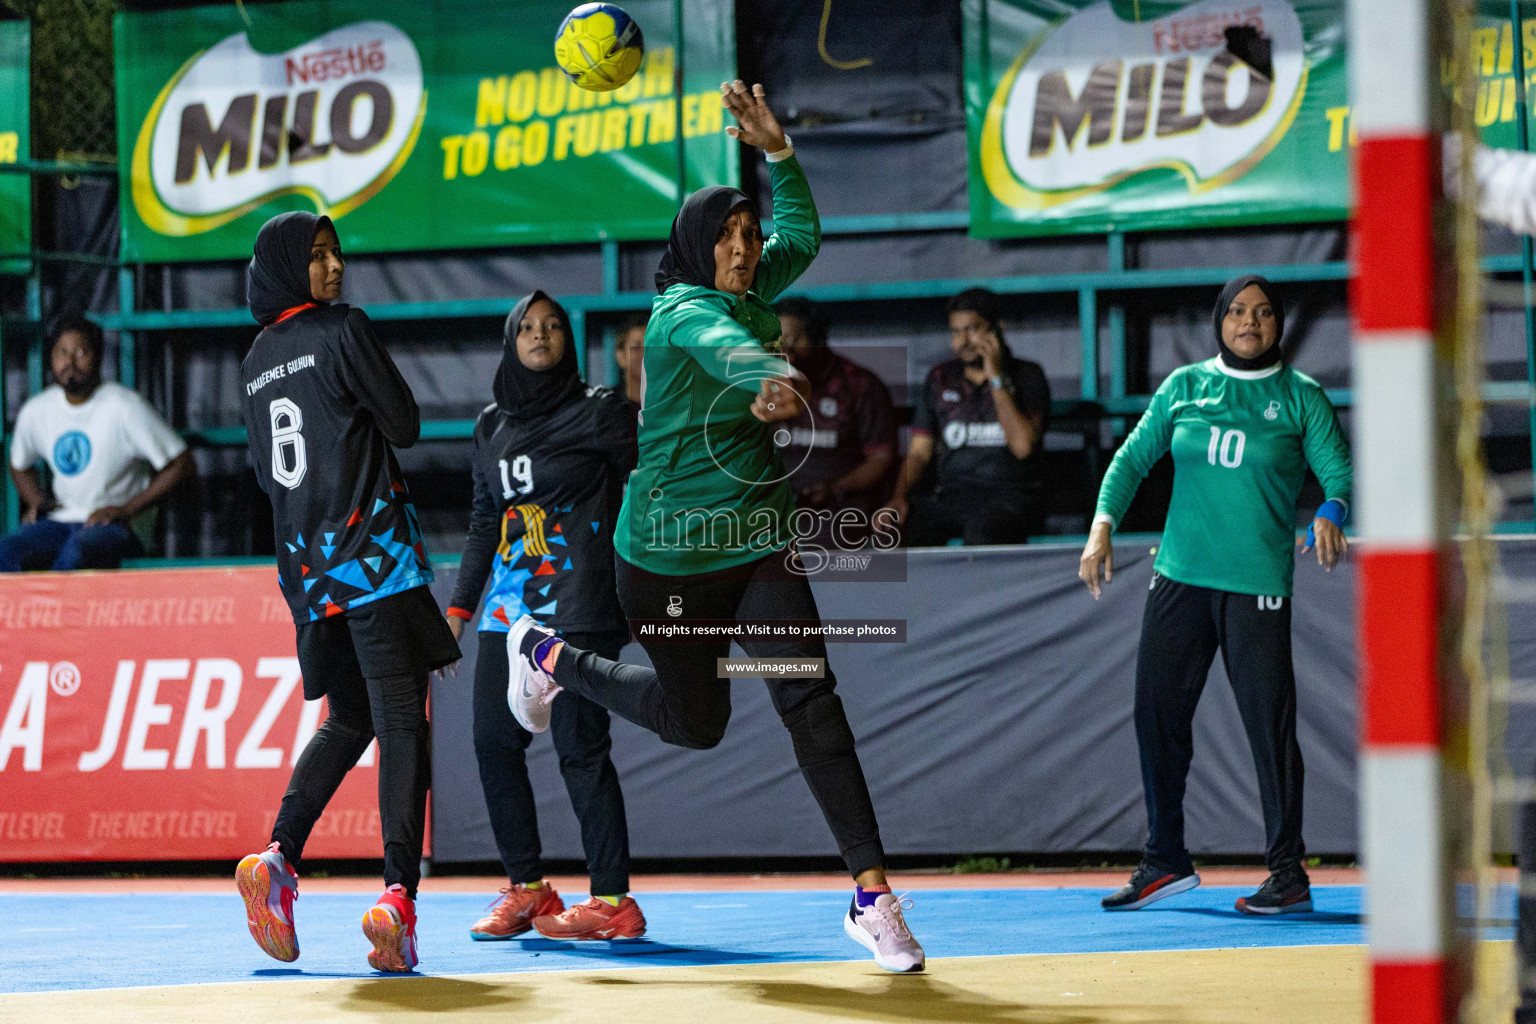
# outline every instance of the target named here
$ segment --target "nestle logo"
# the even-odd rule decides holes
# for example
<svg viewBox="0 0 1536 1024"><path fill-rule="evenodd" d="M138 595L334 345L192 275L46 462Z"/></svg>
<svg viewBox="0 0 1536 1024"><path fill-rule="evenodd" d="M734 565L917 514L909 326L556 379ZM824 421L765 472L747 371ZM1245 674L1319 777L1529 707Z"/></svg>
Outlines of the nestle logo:
<svg viewBox="0 0 1536 1024"><path fill-rule="evenodd" d="M1264 30L1261 5L1238 9L1194 17L1155 23L1153 27L1154 44L1157 53L1197 52L1225 45L1224 29L1234 26L1251 26L1262 34Z"/></svg>
<svg viewBox="0 0 1536 1024"><path fill-rule="evenodd" d="M380 73L387 66L382 39L349 47L333 47L284 59L288 85L327 82L365 73Z"/></svg>

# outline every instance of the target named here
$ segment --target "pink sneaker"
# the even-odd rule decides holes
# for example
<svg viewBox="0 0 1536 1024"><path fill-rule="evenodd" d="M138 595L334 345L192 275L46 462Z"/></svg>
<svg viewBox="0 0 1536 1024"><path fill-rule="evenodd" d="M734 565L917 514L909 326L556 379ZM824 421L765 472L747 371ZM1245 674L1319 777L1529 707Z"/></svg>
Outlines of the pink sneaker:
<svg viewBox="0 0 1536 1024"><path fill-rule="evenodd" d="M418 963L415 929L416 917L412 900L407 897L403 886L397 883L388 888L381 896L376 905L366 912L363 919L363 932L375 948L368 955L368 962L374 969L382 972L401 973L410 972Z"/></svg>
<svg viewBox="0 0 1536 1024"><path fill-rule="evenodd" d="M277 842L272 842L264 853L247 855L237 866L237 887L245 904L249 930L260 948L270 956L280 961L293 962L300 956L292 905L298 896L298 882L296 874L286 861Z"/></svg>
<svg viewBox="0 0 1536 1024"><path fill-rule="evenodd" d="M525 614L514 622L508 635L509 674L508 703L515 720L530 733L541 733L548 730L551 717L551 704L562 689L535 661L533 654L536 647L546 639L554 638L556 634Z"/></svg>
<svg viewBox="0 0 1536 1024"><path fill-rule="evenodd" d="M905 897L882 892L873 906L859 907L856 896L843 922L845 933L873 953L876 964L882 969L894 973L917 973L925 970L925 953L904 922L903 908L911 908L912 902Z"/></svg>

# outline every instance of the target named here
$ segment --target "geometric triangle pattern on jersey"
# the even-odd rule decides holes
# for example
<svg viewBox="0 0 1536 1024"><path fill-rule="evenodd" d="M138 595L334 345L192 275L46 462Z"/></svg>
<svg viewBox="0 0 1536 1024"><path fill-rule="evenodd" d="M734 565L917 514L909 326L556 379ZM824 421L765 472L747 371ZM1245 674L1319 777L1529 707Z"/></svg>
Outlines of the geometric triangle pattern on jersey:
<svg viewBox="0 0 1536 1024"><path fill-rule="evenodd" d="M553 545L567 545L568 543L566 539L560 535L556 534L547 536L547 543Z"/></svg>
<svg viewBox="0 0 1536 1024"><path fill-rule="evenodd" d="M322 544L320 547L325 558L329 559L333 554L336 549L336 545L332 544Z"/></svg>
<svg viewBox="0 0 1536 1024"><path fill-rule="evenodd" d="M562 568L565 570L572 570L572 563L569 557L567 557L564 564Z"/></svg>
<svg viewBox="0 0 1536 1024"><path fill-rule="evenodd" d="M324 534L326 544L334 544L335 532L328 532Z"/></svg>
<svg viewBox="0 0 1536 1024"><path fill-rule="evenodd" d="M362 559L375 573L380 572L380 568L382 561L382 556L375 556Z"/></svg>
<svg viewBox="0 0 1536 1024"><path fill-rule="evenodd" d="M492 613L492 617L500 621L505 625L510 626L510 622L504 607L498 607Z"/></svg>
<svg viewBox="0 0 1536 1024"><path fill-rule="evenodd" d="M534 571L533 575L537 576L554 574L556 570L551 560L546 558L541 563L539 567Z"/></svg>
<svg viewBox="0 0 1536 1024"><path fill-rule="evenodd" d="M293 543L289 542L285 542L286 545L290 553L297 553L298 549Z"/></svg>
<svg viewBox="0 0 1536 1024"><path fill-rule="evenodd" d="M601 527L601 523L598 521L593 521L591 524L594 533L597 533Z"/></svg>
<svg viewBox="0 0 1536 1024"><path fill-rule="evenodd" d="M302 582L305 592L308 593L313 588L317 581L316 579L304 579Z"/></svg>
<svg viewBox="0 0 1536 1024"><path fill-rule="evenodd" d="M547 604L532 610L532 615L553 615L556 611L557 601L552 601Z"/></svg>
<svg viewBox="0 0 1536 1024"><path fill-rule="evenodd" d="M383 499L376 499L372 514L376 515L387 506L387 502Z"/></svg>
<svg viewBox="0 0 1536 1024"><path fill-rule="evenodd" d="M306 544L302 535L303 534L299 534L296 539L296 543L298 547L302 548L306 547Z"/></svg>
<svg viewBox="0 0 1536 1024"><path fill-rule="evenodd" d="M375 588L366 575L360 561L353 560L331 569L327 570L326 575L351 587L371 593Z"/></svg>
<svg viewBox="0 0 1536 1024"><path fill-rule="evenodd" d="M549 584L539 589L538 592L541 596L548 596L548 593L552 586L552 584Z"/></svg>

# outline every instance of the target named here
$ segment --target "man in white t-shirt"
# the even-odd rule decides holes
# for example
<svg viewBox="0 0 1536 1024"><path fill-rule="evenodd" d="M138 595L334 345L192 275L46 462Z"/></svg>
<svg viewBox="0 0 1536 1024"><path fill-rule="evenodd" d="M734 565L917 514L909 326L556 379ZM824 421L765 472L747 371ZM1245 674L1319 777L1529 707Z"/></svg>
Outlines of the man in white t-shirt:
<svg viewBox="0 0 1536 1024"><path fill-rule="evenodd" d="M10 469L24 505L23 526L0 540L0 572L42 569L116 568L124 558L142 555L153 527L155 505L195 470L185 442L132 390L101 380L102 334L99 326L75 315L61 321L50 347L50 365L56 383L24 403L18 415L10 455ZM52 475L52 500L46 495L35 464L46 461Z"/></svg>

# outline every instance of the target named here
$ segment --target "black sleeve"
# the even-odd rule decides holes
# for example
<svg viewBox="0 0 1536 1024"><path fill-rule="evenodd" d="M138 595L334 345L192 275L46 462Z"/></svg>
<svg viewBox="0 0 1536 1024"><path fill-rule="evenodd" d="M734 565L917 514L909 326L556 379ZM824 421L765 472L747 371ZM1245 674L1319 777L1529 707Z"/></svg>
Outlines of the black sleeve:
<svg viewBox="0 0 1536 1024"><path fill-rule="evenodd" d="M338 357L343 382L364 409L369 411L388 442L398 448L411 447L420 437L420 412L409 387L372 329L366 314L361 309L353 309L347 315L341 335Z"/></svg>
<svg viewBox="0 0 1536 1024"><path fill-rule="evenodd" d="M491 574L493 562L499 542L498 529L501 510L494 491L495 482L486 478L479 455L481 430L477 423L473 444L474 452L472 457L473 495L469 526L466 537L459 571L450 605L472 613L478 607L485 584Z"/></svg>
<svg viewBox="0 0 1536 1024"><path fill-rule="evenodd" d="M867 452L884 447L894 448L896 441L896 424L893 406L888 389L883 382L871 373L863 397L862 407L859 411L858 433L862 451Z"/></svg>
<svg viewBox="0 0 1536 1024"><path fill-rule="evenodd" d="M595 447L603 453L612 472L622 484L638 463L636 409L617 392L609 392L601 397L594 417Z"/></svg>
<svg viewBox="0 0 1536 1024"><path fill-rule="evenodd" d="M1026 360L1014 360L1012 376L1015 393L1015 402L1020 412L1027 416L1040 416L1043 428L1049 423L1051 408L1051 396L1048 380L1039 364Z"/></svg>
<svg viewBox="0 0 1536 1024"><path fill-rule="evenodd" d="M936 434L936 418L933 411L935 392L937 385L937 370L929 372L912 419L911 428L912 432L932 436Z"/></svg>

